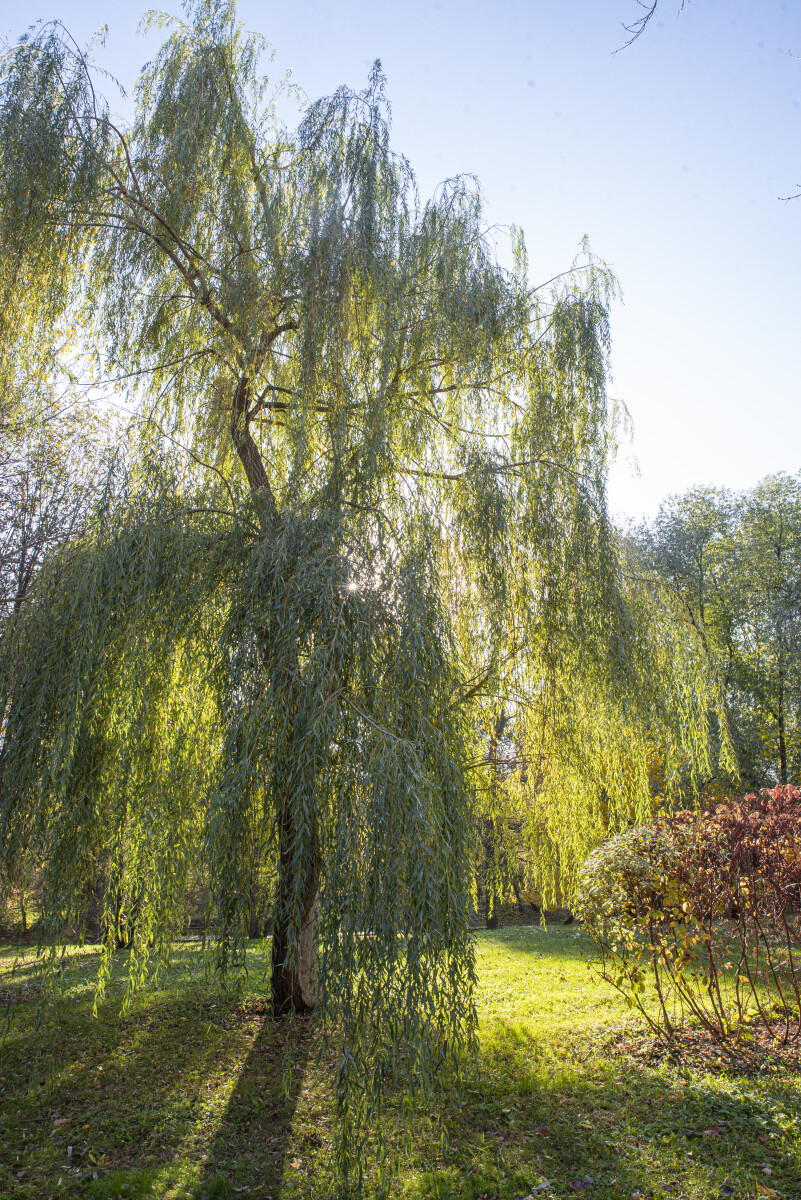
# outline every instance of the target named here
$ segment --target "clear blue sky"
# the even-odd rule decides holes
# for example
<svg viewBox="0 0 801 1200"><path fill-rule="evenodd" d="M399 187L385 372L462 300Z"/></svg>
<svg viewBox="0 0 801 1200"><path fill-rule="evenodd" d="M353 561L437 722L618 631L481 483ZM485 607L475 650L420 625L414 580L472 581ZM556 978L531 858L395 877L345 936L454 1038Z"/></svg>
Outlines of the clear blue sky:
<svg viewBox="0 0 801 1200"><path fill-rule="evenodd" d="M678 0L661 0L659 16L636 45L613 56L624 37L620 24L639 15L635 0L343 0L295 0L290 4L240 0L239 13L248 26L264 33L277 50L273 71L289 68L312 99L344 83L361 87L373 58L380 57L389 80L395 146L409 157L425 194L453 173L472 172L480 178L494 223L519 223L525 232L535 279L544 280L569 265L585 232L594 250L611 263L621 282L625 303L613 311L613 395L626 402L634 423L633 447L624 448L611 480L611 506L619 515L653 514L663 496L699 483L745 488L767 473L801 468L800 384L801 201L784 205L777 198L801 190L801 60L801 4L796 0L692 0L677 18ZM10 0L0 0L0 34L14 39L34 17L59 17L82 39L104 21L110 26L105 63L129 85L154 47L134 34L143 8L136 0L33 0L22 18ZM632 476L631 450L639 462L640 478Z"/></svg>

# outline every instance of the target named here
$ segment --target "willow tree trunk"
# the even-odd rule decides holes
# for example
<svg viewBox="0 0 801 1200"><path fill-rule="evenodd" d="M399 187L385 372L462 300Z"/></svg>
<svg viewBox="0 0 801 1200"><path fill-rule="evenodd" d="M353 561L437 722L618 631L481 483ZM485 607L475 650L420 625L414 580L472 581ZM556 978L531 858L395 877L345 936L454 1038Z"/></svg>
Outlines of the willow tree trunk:
<svg viewBox="0 0 801 1200"><path fill-rule="evenodd" d="M319 853L315 842L298 853L299 839L296 818L288 796L278 814L279 850L279 872L272 945L271 989L274 1016L284 1015L291 1011L304 1012L312 1008L316 1000L314 980L315 938L315 917L319 879ZM274 534L279 522L278 508L259 449L249 430L250 385L250 374L244 371L232 399L230 433L261 515L260 520L263 533L268 537ZM291 937L298 895L300 900L299 943L296 954L290 955ZM291 323L272 332L271 341L291 327ZM299 868L304 876L297 887L296 873Z"/></svg>
<svg viewBox="0 0 801 1200"><path fill-rule="evenodd" d="M315 961L316 953L316 913L319 882L319 859L316 846L310 848L299 893L301 898L298 948L293 961L290 960L290 933L293 921L293 900L297 893L295 889L294 862L297 841L294 816L290 805L286 803L280 815L279 828L279 877L275 919L273 927L271 986L273 1012L275 1016L285 1015L291 1011L302 1013L311 1010L316 1001Z"/></svg>

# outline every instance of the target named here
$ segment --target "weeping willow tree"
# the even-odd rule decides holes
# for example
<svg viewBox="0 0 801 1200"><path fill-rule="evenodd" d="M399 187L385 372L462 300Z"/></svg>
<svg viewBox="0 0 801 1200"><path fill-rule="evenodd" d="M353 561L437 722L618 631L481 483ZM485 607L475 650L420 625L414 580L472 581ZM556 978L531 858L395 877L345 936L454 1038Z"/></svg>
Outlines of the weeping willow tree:
<svg viewBox="0 0 801 1200"><path fill-rule="evenodd" d="M532 870L568 872L596 833L648 806L647 746L661 736L679 759L704 760L712 691L689 635L669 636L659 606L622 571L606 512L605 476L615 434L606 392L610 273L590 256L545 287L531 287L522 236L513 233L508 268L499 264L475 181L455 178L422 204L408 162L391 150L383 77L377 64L363 92L344 89L310 106L294 133L282 127L258 66L262 41L241 31L230 3L199 0L182 21L150 18L167 29L162 49L137 82L135 121L124 127L103 100L91 60L58 24L41 26L6 55L0 87L0 352L6 365L41 358L70 325L156 435L114 475L85 537L50 559L6 639L1 670L0 859L5 872L26 852L44 863L42 935L56 945L73 929L102 855L106 938L100 987L120 938L130 944L130 988L143 984L152 957L176 932L187 875L200 859L208 866L219 966L236 959L247 928L255 854L274 878L271 990L276 1013L316 1006L342 1043L339 1089L341 1166L347 1168L391 1078L424 1087L473 1035L471 914L475 815L516 803L529 828ZM493 732L505 711L522 765L499 790Z"/></svg>

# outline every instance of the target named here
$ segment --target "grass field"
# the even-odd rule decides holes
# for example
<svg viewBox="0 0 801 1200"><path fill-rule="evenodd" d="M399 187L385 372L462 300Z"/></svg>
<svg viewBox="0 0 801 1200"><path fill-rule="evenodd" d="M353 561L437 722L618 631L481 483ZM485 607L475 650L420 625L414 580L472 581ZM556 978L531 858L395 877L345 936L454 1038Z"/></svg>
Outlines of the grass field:
<svg viewBox="0 0 801 1200"><path fill-rule="evenodd" d="M585 937L570 927L525 927L478 934L480 1053L466 1068L459 1089L421 1115L412 1150L404 1153L392 1192L397 1196L505 1200L516 1196L688 1198L801 1198L801 1074L737 1071L711 1059L703 1070L649 1059L649 1043L614 992L588 977ZM5 947L0 958L0 1199L85 1196L90 1200L195 1200L242 1196L291 1200L334 1195L327 1154L332 1124L330 1067L316 1055L315 1031L301 1024L288 1051L284 1031L265 1016L258 996L257 947L247 995L227 998L205 984L198 949L178 946L160 990L143 997L122 1017L116 986L91 1020L93 953L72 959L58 1018L38 1025L33 952Z"/></svg>

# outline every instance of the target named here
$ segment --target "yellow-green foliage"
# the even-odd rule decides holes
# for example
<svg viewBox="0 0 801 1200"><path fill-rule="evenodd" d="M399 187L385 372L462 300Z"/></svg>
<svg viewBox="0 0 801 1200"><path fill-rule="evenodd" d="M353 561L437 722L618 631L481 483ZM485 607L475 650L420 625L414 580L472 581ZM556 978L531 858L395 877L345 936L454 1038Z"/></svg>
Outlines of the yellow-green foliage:
<svg viewBox="0 0 801 1200"><path fill-rule="evenodd" d="M473 1038L473 944L468 927L476 816L522 822L532 884L569 887L587 849L607 830L649 807L648 748L661 737L673 769L708 762L707 718L718 697L691 629L668 620L664 600L629 572L616 547L604 493L615 424L606 391L612 275L586 248L576 268L545 290L531 286L522 235L513 239L513 270L499 265L475 180L452 179L421 204L408 162L391 149L383 76L377 63L363 92L343 90L310 106L297 130L282 129L257 68L262 42L239 27L232 3L199 0L176 22L137 85L134 124L115 122L90 62L58 25L39 26L3 60L0 88L0 294L22 312L0 342L0 368L51 343L65 322L82 320L83 339L127 386L152 436L111 479L85 538L50 561L4 644L0 680L3 739L0 844L2 870L31 852L46 867L41 931L54 946L69 934L104 861L106 947L101 986L118 930L131 930L130 995L181 921L184 884L200 860L207 865L219 968L239 956L250 910L255 838L277 877L276 921L286 935L287 970L298 968L302 930L317 896L321 1010L342 1049L339 1089L342 1171L361 1158L363 1132L392 1084L424 1089ZM501 778L486 745L503 709L509 714L518 767Z"/></svg>

